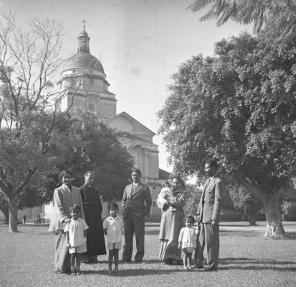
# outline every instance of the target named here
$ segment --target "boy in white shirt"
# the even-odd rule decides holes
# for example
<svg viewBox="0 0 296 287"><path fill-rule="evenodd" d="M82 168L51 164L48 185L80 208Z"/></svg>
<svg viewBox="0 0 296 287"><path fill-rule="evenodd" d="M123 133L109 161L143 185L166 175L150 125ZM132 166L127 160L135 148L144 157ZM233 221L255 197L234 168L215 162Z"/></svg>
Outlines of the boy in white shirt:
<svg viewBox="0 0 296 287"><path fill-rule="evenodd" d="M70 208L70 215L71 217L70 222L66 223L64 230L65 234L66 233L69 250L70 256L70 261L71 275L80 275L80 259L81 253L85 253L87 251L86 242L86 230L89 228L86 223L82 218L79 218L80 212L80 206L74 204Z"/></svg>
<svg viewBox="0 0 296 287"><path fill-rule="evenodd" d="M104 232L107 237L107 247L109 251L109 256L108 260L109 268L108 270L110 274L112 271L112 265L113 259L114 257L115 271L116 272L118 271L119 251L120 247L121 249L122 241L122 235L124 231L122 218L117 214L119 209L117 204L112 202L109 206L109 213L110 215L104 220L103 225Z"/></svg>

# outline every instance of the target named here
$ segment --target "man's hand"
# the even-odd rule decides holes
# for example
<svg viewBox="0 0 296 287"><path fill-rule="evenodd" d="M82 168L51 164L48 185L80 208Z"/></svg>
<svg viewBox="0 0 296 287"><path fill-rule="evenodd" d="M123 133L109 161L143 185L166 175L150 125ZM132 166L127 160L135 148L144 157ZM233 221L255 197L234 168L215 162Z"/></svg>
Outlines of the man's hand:
<svg viewBox="0 0 296 287"><path fill-rule="evenodd" d="M68 218L64 219L63 221L65 224L70 223L71 220Z"/></svg>
<svg viewBox="0 0 296 287"><path fill-rule="evenodd" d="M200 224L197 224L196 229L196 231L195 231L197 235L200 235Z"/></svg>
<svg viewBox="0 0 296 287"><path fill-rule="evenodd" d="M212 227L217 225L218 224L217 221L213 220L212 219L211 224Z"/></svg>

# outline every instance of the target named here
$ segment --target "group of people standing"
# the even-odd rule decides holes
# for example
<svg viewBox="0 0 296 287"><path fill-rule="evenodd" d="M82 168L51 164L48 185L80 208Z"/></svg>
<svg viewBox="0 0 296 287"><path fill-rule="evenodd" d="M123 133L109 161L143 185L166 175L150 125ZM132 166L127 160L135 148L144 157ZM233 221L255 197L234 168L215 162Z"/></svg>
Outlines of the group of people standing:
<svg viewBox="0 0 296 287"><path fill-rule="evenodd" d="M184 215L183 208L185 204L185 197L184 192L185 188L184 184L179 177L172 178L172 187L168 182L164 182L164 186L158 196L157 203L162 212L159 237L160 245L160 252L159 256L161 261L166 264L178 264L182 263L182 250L183 252L183 260L184 268L188 270L194 267L207 271L214 271L218 269L219 247L219 229L221 197L223 190L222 182L218 175L219 166L216 161L212 160L205 164L205 172L208 176L203 188L200 200L198 205L196 214L188 216L185 222L186 225L183 229L184 223ZM204 255L203 255L205 246L207 250L207 266L203 266ZM195 231L192 226L195 220L197 222ZM191 258L194 253L194 265Z"/></svg>
<svg viewBox="0 0 296 287"><path fill-rule="evenodd" d="M62 273L80 274L81 253L85 255L88 263L97 262L97 255L106 254L104 234L106 235L109 253L108 264L111 273L113 261L118 272L118 256L123 233L125 239L122 256L122 262L132 262L133 239L135 235L136 246L135 263L143 262L144 252L145 218L149 215L152 203L149 187L141 183L141 171L135 168L132 172L132 183L125 187L122 199L122 217L118 214L119 206L113 202L109 206L109 216L102 222L102 207L100 195L94 186L94 173L89 171L84 174L84 185L79 188L72 185L72 173L64 170L61 175L62 185L55 189L53 201L55 210L57 215L51 224L51 229L56 232L55 258L55 272ZM158 196L157 203L162 212L159 235L160 247L160 261L166 264L180 264L182 260L182 250L184 254L184 267L188 270L193 266L208 271L217 270L218 266L219 242L219 220L222 185L221 179L217 176L218 166L216 162L212 161L205 164L205 170L209 175L202 192L196 215L187 218L185 227L183 207L185 203L185 186L179 177L173 177L171 185L167 180ZM203 253L205 245L207 249L207 267L203 268ZM193 228L195 218L197 222L197 227ZM195 253L194 265L192 259L192 253Z"/></svg>
<svg viewBox="0 0 296 287"><path fill-rule="evenodd" d="M97 255L102 255L106 253L104 234L106 236L109 255L108 263L110 273L112 270L112 264L114 261L115 271L118 271L118 256L122 243L122 234L124 234L125 240L123 252L123 261L128 262L132 261L133 241L134 234L136 239L136 245L137 251L135 257L135 263L141 263L144 255L144 249L145 217L149 215L152 202L151 196L149 188L141 183L141 170L135 169L132 173L132 183L126 186L123 193L122 204L123 217L118 215L119 206L115 203L111 203L108 207L109 211L109 215L102 223L102 207L100 193L94 187L95 176L93 172L87 171L84 176L84 184L79 188L72 185L72 181L73 177L71 171L63 171L61 174L61 180L62 184L54 190L53 202L55 214L51 221L50 230L56 232L55 259L54 264L56 273L69 273L73 275L80 275L80 265L81 259L86 256L86 263L93 263L97 262Z"/></svg>

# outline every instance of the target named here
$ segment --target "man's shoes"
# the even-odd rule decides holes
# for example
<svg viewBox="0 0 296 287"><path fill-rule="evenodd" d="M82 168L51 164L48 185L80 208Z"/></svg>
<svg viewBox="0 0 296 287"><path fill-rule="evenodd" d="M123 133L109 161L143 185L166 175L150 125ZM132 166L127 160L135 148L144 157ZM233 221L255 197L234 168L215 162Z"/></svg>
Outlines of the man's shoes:
<svg viewBox="0 0 296 287"><path fill-rule="evenodd" d="M122 259L122 263L131 263L131 259Z"/></svg>
<svg viewBox="0 0 296 287"><path fill-rule="evenodd" d="M198 269L203 269L205 267L201 264L198 264L194 267Z"/></svg>
<svg viewBox="0 0 296 287"><path fill-rule="evenodd" d="M135 260L135 261L136 264L140 264L144 261L140 260Z"/></svg>

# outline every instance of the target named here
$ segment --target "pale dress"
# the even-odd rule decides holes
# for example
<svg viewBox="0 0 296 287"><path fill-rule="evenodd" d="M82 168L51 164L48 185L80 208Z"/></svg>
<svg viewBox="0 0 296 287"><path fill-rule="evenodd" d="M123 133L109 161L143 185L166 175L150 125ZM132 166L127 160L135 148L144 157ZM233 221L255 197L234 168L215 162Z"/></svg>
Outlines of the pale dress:
<svg viewBox="0 0 296 287"><path fill-rule="evenodd" d="M182 246L182 250L186 249L187 252L194 253L192 252L196 249L197 233L196 229L191 227L183 227L180 231L178 242L181 242Z"/></svg>
<svg viewBox="0 0 296 287"><path fill-rule="evenodd" d="M71 219L71 221L65 225L64 232L68 232L69 234L69 245L70 243L69 252L70 254L77 253L85 253L87 250L86 242L86 238L84 235L84 231L88 229L89 228L84 220L80 218L76 219L78 220Z"/></svg>

